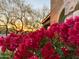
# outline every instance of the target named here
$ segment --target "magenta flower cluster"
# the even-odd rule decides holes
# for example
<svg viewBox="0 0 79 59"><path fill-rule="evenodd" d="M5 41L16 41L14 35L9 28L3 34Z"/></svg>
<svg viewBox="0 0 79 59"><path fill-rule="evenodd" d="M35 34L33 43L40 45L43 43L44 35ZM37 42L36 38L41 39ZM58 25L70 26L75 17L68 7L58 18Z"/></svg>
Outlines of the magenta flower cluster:
<svg viewBox="0 0 79 59"><path fill-rule="evenodd" d="M73 48L74 51L73 54L79 56L79 48L78 50L79 46L79 16L76 16L72 17L68 19L66 19L66 22L60 23L55 23L51 25L46 29L45 28L41 28L38 30L34 32L32 32L28 34L19 34L9 33L11 34L5 37L0 37L0 44L2 52L5 53L6 51L7 50L8 50L14 53L14 55L13 59L61 59L62 57L66 57L70 55L71 48ZM53 44L56 42L58 42L56 43L60 42L61 46ZM60 51L63 53L58 52ZM60 48L59 49L59 50L56 49Z"/></svg>

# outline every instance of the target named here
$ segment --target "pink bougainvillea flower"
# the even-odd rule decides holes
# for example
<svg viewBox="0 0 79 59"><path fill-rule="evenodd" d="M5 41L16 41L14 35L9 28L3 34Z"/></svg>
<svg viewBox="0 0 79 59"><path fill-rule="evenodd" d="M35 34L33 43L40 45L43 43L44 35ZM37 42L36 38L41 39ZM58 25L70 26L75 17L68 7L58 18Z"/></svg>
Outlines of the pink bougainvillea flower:
<svg viewBox="0 0 79 59"><path fill-rule="evenodd" d="M68 56L69 54L69 50L67 48L63 47L61 48L62 52L63 50L64 56Z"/></svg>
<svg viewBox="0 0 79 59"><path fill-rule="evenodd" d="M53 55L55 52L54 48L52 47L52 43L49 42L43 47L41 52L43 57L46 59Z"/></svg>
<svg viewBox="0 0 79 59"><path fill-rule="evenodd" d="M79 22L79 16L74 16L74 20L75 22Z"/></svg>
<svg viewBox="0 0 79 59"><path fill-rule="evenodd" d="M75 22L74 27L73 25L74 30L78 31L79 33L79 22Z"/></svg>
<svg viewBox="0 0 79 59"><path fill-rule="evenodd" d="M46 32L47 37L51 39L51 38L56 37L54 36L60 32L59 28L59 24L58 23L54 23L56 24L52 24L51 27L50 25Z"/></svg>
<svg viewBox="0 0 79 59"><path fill-rule="evenodd" d="M75 55L78 56L79 56L79 49L78 47L75 51Z"/></svg>
<svg viewBox="0 0 79 59"><path fill-rule="evenodd" d="M20 44L16 52L15 51L14 59L16 59L18 57L21 59L26 58L26 59L32 56L33 56L33 54L23 42L22 44Z"/></svg>
<svg viewBox="0 0 79 59"><path fill-rule="evenodd" d="M68 19L68 20L60 25L60 36L67 45L71 46L75 46L75 47L79 46L79 16L75 16Z"/></svg>
<svg viewBox="0 0 79 59"><path fill-rule="evenodd" d="M50 27L46 29L44 28L39 28L41 29L34 31L36 32L32 32L27 34L20 33L22 34L18 33L20 34L10 33L8 36L4 37L0 37L0 44L2 52L6 52L4 51L8 50L14 53L14 58L12 59L39 59L41 55L41 58L46 59L61 59L62 55L61 57L59 53L54 50L57 48L61 48L62 52L63 52L64 55L62 56L65 57L69 56L70 51L68 51L72 49L67 50L69 49L65 48L66 47L73 47L75 52L74 54L78 56L79 56L79 48L78 50L79 46L79 16L74 16L76 17L72 17L68 19L66 19L66 22L60 23L55 23L49 26ZM44 39L48 40L44 42L41 41ZM40 42L44 43L41 47L41 44L39 43L42 43ZM55 41L56 40L53 39L60 39ZM56 45L56 43L58 44L60 45ZM64 47L60 47L64 45ZM54 40L49 40L52 39Z"/></svg>
<svg viewBox="0 0 79 59"><path fill-rule="evenodd" d="M60 36L63 40L62 41L66 42L68 37L68 28L69 28L66 24L62 23L64 24L60 24L60 33L59 34Z"/></svg>
<svg viewBox="0 0 79 59"><path fill-rule="evenodd" d="M1 49L3 53L6 51L6 47L4 46L2 46Z"/></svg>
<svg viewBox="0 0 79 59"><path fill-rule="evenodd" d="M56 54L54 58L55 59L61 59L60 55L58 54Z"/></svg>
<svg viewBox="0 0 79 59"><path fill-rule="evenodd" d="M4 42L4 38L2 37L0 37L0 46L2 46Z"/></svg>
<svg viewBox="0 0 79 59"><path fill-rule="evenodd" d="M74 25L74 21L72 16L71 18L66 19L65 25L66 24L68 26L73 26Z"/></svg>
<svg viewBox="0 0 79 59"><path fill-rule="evenodd" d="M35 56L31 56L30 58L27 59L40 59L38 57L34 55Z"/></svg>

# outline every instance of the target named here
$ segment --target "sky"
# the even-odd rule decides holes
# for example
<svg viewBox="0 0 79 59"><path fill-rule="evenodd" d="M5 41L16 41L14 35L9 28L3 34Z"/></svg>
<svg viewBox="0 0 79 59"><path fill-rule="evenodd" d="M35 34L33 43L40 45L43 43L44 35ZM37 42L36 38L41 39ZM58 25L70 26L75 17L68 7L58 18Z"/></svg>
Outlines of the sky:
<svg viewBox="0 0 79 59"><path fill-rule="evenodd" d="M43 6L47 6L50 10L50 0L27 0L32 6L34 9L42 8Z"/></svg>

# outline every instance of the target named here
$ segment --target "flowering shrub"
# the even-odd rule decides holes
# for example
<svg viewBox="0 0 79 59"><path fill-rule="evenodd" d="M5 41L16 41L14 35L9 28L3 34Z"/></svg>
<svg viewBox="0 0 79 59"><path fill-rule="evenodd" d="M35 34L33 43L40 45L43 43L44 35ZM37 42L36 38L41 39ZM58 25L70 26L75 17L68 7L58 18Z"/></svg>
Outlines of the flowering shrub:
<svg viewBox="0 0 79 59"><path fill-rule="evenodd" d="M41 28L38 30L34 32L27 34L16 34L12 33L6 37L1 37L0 40L0 44L2 53L5 53L7 50L11 52L12 54L11 58L9 59L13 58L11 59L66 59L64 58L68 59L72 59L79 58L78 55L79 57L79 16L74 16L76 17L72 17L68 19L66 19L66 22L61 23L57 23L50 25L47 29L43 28Z"/></svg>

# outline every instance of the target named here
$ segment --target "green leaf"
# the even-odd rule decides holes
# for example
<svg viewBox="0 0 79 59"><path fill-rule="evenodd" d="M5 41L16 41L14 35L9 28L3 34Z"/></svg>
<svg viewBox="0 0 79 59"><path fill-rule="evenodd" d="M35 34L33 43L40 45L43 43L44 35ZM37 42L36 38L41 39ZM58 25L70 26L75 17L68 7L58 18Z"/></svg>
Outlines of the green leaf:
<svg viewBox="0 0 79 59"><path fill-rule="evenodd" d="M8 57L8 54L4 53L0 55L1 56L0 59L8 59L9 55Z"/></svg>
<svg viewBox="0 0 79 59"><path fill-rule="evenodd" d="M39 56L41 56L41 54L40 50L35 53Z"/></svg>
<svg viewBox="0 0 79 59"><path fill-rule="evenodd" d="M63 51L59 48L56 48L56 52L62 56L63 55Z"/></svg>
<svg viewBox="0 0 79 59"><path fill-rule="evenodd" d="M41 56L41 51L39 49L36 53L37 57L38 55L40 59L41 59L42 55Z"/></svg>
<svg viewBox="0 0 79 59"><path fill-rule="evenodd" d="M67 16L63 13L65 13L65 9L63 9L60 15L59 20L60 24L61 22L65 22L64 21L66 17Z"/></svg>
<svg viewBox="0 0 79 59"><path fill-rule="evenodd" d="M45 39L41 40L40 47L41 49L46 43L47 41L48 43L48 38L43 38Z"/></svg>

